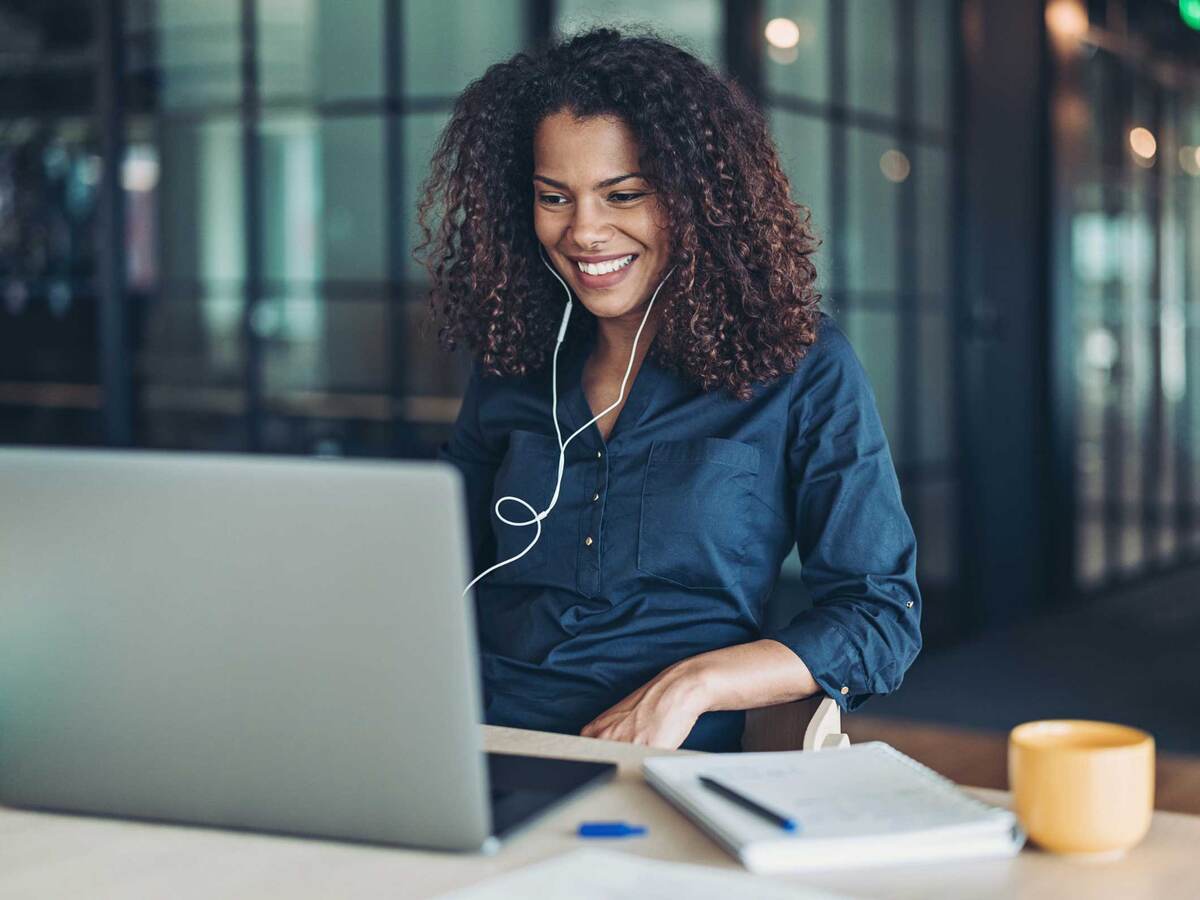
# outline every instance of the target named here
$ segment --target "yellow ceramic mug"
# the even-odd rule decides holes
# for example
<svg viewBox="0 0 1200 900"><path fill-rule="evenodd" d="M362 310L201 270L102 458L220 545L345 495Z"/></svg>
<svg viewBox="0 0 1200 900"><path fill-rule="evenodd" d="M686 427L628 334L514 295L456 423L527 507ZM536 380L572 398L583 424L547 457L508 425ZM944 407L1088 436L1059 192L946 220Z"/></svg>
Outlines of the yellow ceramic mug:
<svg viewBox="0 0 1200 900"><path fill-rule="evenodd" d="M1065 854L1118 855L1139 842L1148 830L1153 809L1155 749L1153 737L1144 731L1111 723L1080 720L1046 720L1021 724L1010 732L1008 754L1009 783L1014 797L1014 810L1029 836L1046 850Z"/></svg>

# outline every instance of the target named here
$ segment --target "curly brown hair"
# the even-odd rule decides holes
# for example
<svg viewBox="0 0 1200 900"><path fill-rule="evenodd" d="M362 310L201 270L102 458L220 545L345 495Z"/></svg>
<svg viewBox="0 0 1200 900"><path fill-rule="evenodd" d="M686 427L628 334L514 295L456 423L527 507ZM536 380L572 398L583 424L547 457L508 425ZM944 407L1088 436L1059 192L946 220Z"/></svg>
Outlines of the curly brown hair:
<svg viewBox="0 0 1200 900"><path fill-rule="evenodd" d="M418 221L424 238L412 252L432 277L429 298L442 346L453 351L460 341L473 351L486 374L516 377L542 370L553 347L563 303L562 287L539 260L532 201L533 137L539 124L553 113L568 112L578 119L612 115L627 124L638 144L640 164L668 213L674 276L659 295L664 311L652 350L658 362L707 391L724 387L741 400L750 397L752 384L768 382L794 369L816 337L819 301L811 256L821 243L812 230L810 210L794 202L764 116L735 82L727 81L691 54L642 28L636 35L597 27L535 54L521 53L490 67L457 98L450 121L440 135L418 205ZM579 307L571 319L573 337L595 328L594 316Z"/></svg>

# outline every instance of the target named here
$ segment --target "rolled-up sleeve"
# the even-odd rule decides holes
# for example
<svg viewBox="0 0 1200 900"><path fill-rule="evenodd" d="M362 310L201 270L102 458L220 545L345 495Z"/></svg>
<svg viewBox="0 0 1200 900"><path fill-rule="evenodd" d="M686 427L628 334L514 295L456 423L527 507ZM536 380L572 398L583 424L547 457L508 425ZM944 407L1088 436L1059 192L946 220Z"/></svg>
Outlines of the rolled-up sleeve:
<svg viewBox="0 0 1200 900"><path fill-rule="evenodd" d="M790 647L806 664L819 686L845 710L852 710L874 694L894 691L921 648L921 599L916 579L916 543L911 524L902 504L898 480L868 377L848 341L837 327L827 324L797 371L789 411L789 472L795 499L796 543L802 565L802 578L814 604L783 627L765 635Z"/></svg>
<svg viewBox="0 0 1200 900"><path fill-rule="evenodd" d="M494 539L490 523L490 504L496 472L505 448L487 435L481 425L480 406L483 387L480 368L477 362L473 365L451 438L438 448L437 458L455 465L463 475L469 523L473 571L478 572L490 564L495 553Z"/></svg>

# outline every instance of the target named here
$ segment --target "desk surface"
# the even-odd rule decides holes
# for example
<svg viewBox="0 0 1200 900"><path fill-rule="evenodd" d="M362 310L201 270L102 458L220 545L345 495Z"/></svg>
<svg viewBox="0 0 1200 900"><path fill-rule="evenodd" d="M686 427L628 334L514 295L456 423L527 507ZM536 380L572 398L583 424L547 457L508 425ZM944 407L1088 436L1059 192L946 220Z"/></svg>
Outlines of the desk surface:
<svg viewBox="0 0 1200 900"><path fill-rule="evenodd" d="M645 755L660 752L614 742L485 726L485 741L490 750L617 762L619 777L544 818L491 857L403 850L255 834L23 811L0 807L0 897L147 897L428 897L585 844L572 831L584 819L625 819L649 826L650 836L602 846L658 859L737 869L735 861L642 782L638 769ZM1200 817L1156 811L1147 839L1118 862L1080 863L1027 848L1014 859L805 874L794 881L858 897L921 898L933 896L1051 898L1141 898L1200 897ZM1006 803L1006 792L971 789L986 801Z"/></svg>

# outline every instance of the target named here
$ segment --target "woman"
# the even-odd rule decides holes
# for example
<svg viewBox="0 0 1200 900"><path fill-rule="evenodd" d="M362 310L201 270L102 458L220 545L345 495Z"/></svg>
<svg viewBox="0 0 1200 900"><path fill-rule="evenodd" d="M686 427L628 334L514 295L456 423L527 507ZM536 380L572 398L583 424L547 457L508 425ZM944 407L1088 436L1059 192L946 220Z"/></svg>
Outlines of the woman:
<svg viewBox="0 0 1200 900"><path fill-rule="evenodd" d="M469 345L476 359L453 436L438 454L463 471L470 518L476 599L487 722L675 748L738 750L746 710L826 692L847 709L897 686L920 647L920 598L915 579L915 543L869 383L847 340L818 307L808 212L793 203L764 119L741 91L691 55L662 40L598 28L545 51L492 66L461 95L437 146L418 212L425 239L416 251L430 271L443 346ZM779 630L763 632L764 604L793 545L797 544L813 605Z"/></svg>

